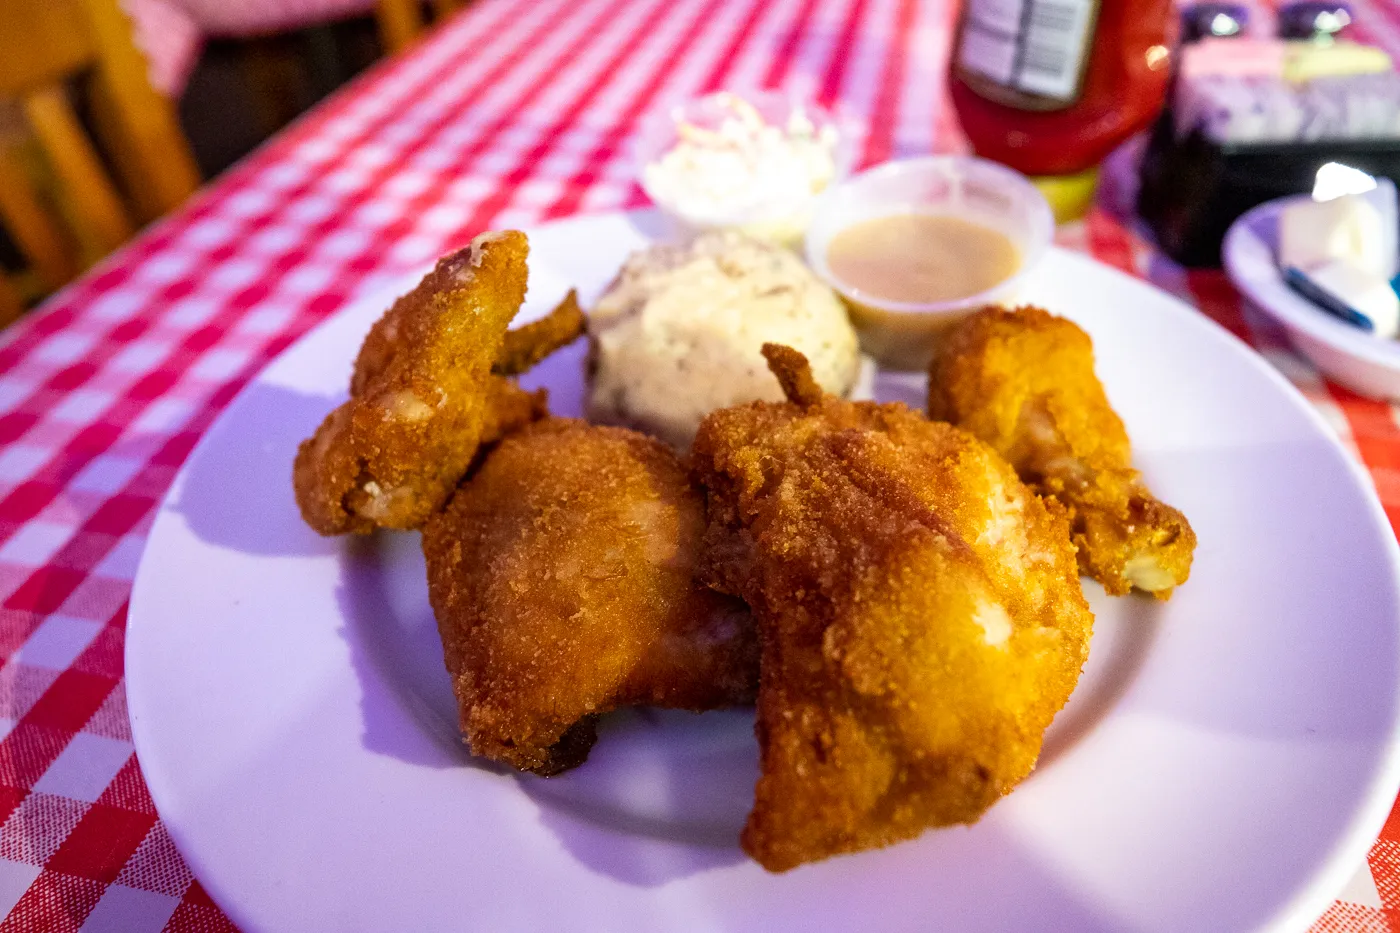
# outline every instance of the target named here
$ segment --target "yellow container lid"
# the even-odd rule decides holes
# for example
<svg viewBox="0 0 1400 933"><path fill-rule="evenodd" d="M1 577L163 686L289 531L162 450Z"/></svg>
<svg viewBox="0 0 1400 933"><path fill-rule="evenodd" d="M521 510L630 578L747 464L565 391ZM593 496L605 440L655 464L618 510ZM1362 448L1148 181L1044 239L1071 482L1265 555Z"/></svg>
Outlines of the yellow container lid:
<svg viewBox="0 0 1400 933"><path fill-rule="evenodd" d="M1083 218L1088 213L1094 202L1100 171L1098 165L1081 172L1065 175L1034 176L1029 179L1040 191L1051 207L1056 223L1064 223Z"/></svg>

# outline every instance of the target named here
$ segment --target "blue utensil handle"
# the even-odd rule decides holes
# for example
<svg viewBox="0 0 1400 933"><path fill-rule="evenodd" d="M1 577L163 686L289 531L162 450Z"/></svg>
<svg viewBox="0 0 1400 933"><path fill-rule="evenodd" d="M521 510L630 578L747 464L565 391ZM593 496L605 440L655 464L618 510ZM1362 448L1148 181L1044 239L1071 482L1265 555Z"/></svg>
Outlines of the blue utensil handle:
<svg viewBox="0 0 1400 933"><path fill-rule="evenodd" d="M1289 266L1283 272L1284 280L1293 290L1325 311L1352 325L1369 332L1375 332L1374 322L1367 316L1320 286L1301 270L1295 267Z"/></svg>

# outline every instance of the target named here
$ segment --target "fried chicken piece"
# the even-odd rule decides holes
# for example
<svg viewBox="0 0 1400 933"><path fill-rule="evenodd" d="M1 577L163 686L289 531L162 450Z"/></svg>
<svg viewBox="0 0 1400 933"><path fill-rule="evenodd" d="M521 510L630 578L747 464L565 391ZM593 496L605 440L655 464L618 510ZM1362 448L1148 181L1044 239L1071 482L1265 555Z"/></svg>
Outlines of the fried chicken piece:
<svg viewBox="0 0 1400 933"><path fill-rule="evenodd" d="M462 731L473 753L546 776L581 763L594 742L597 716L615 708L644 705L700 711L752 701L757 681L757 645L751 619L742 603L702 587L692 574L704 528L703 499L674 453L662 443L626 429L593 426L571 419L547 419L508 437L488 455L476 474L422 530L430 593L460 709Z"/></svg>
<svg viewBox="0 0 1400 933"><path fill-rule="evenodd" d="M1129 437L1095 373L1091 338L1075 324L1036 307L1015 309L987 308L969 317L948 335L930 367L929 417L946 420L987 442L1008 460L1027 484L1068 508L1081 572L1099 581L1110 594L1121 595L1136 587L1165 600L1189 575L1197 537L1183 513L1155 498L1132 467Z"/></svg>
<svg viewBox="0 0 1400 933"><path fill-rule="evenodd" d="M487 382L485 410L478 445L478 451L498 442L503 438L529 424L549 416L547 391L543 389L528 391L519 387L513 379L493 375Z"/></svg>
<svg viewBox="0 0 1400 933"><path fill-rule="evenodd" d="M555 350L573 341L584 333L587 321L578 302L576 291L571 289L563 300L544 318L507 332L492 369L493 373L510 376L526 372Z"/></svg>
<svg viewBox="0 0 1400 933"><path fill-rule="evenodd" d="M468 247L442 259L414 290L398 299L368 333L353 368L350 398L327 417L314 436L300 445L292 473L297 500L305 521L320 534L367 533L377 527L413 529L439 510L467 471L480 447L545 414L544 392L528 393L492 370L516 373L581 334L582 319L572 295L549 317L509 335L506 329L525 297L527 243L524 233L510 232L478 236Z"/></svg>
<svg viewBox="0 0 1400 933"><path fill-rule="evenodd" d="M586 322L574 290L570 292L549 314L535 322L507 331L487 385L486 404L478 450L489 447L510 433L548 416L548 397L545 388L529 391L520 388L512 377L527 371L552 353L583 335Z"/></svg>
<svg viewBox="0 0 1400 933"><path fill-rule="evenodd" d="M466 248L443 258L415 289L400 298L371 329L356 360L349 399L326 419L313 437L300 446L294 468L294 483L304 518L319 533L367 532L376 527L415 528L441 507L467 469L481 437L493 366L508 326L524 298L527 276L525 235L515 232L479 236Z"/></svg>
<svg viewBox="0 0 1400 933"><path fill-rule="evenodd" d="M1080 588L1065 516L1056 504L1036 498L990 448L951 425L930 422L901 404L850 403L820 392L798 352L769 344L764 353L791 402L757 402L712 413L702 424L691 452L693 471L707 490L709 519L701 574L719 589L745 598L756 617L762 650L756 729L762 759L755 804L740 839L745 850L770 871L910 838L931 827L972 822L1029 773L1038 757L1044 731L1073 690L1086 657L1093 620Z"/></svg>

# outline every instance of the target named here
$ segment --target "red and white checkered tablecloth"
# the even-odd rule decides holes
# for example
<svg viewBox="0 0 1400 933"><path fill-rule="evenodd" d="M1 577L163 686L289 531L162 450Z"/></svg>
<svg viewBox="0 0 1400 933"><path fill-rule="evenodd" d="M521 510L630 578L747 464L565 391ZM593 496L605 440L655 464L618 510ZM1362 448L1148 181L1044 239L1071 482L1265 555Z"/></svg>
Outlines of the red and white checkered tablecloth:
<svg viewBox="0 0 1400 933"><path fill-rule="evenodd" d="M641 116L684 97L718 88L794 86L848 106L867 121L866 161L961 146L942 88L954 0L479 0L432 40L356 82L235 168L191 203L0 337L0 769L0 916L0 930L216 931L232 928L182 861L152 806L133 753L123 690L123 633L132 578L156 504L204 428L265 363L362 289L376 287L487 229L641 204L625 147ZM1060 234L1063 242L1152 279L1254 343L1296 383L1368 468L1392 519L1400 528L1400 430L1396 409L1330 385L1249 314L1219 272L1183 272L1102 211ZM1318 932L1400 931L1400 814L1396 812L1350 886L1315 927ZM1384 0L1351 0L1371 40L1400 53L1400 11Z"/></svg>

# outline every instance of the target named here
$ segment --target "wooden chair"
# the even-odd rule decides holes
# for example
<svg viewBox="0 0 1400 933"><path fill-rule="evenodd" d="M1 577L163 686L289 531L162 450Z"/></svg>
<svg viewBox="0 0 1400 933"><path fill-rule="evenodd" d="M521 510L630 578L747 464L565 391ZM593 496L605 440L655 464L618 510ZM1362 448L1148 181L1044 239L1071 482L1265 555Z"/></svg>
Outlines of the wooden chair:
<svg viewBox="0 0 1400 933"><path fill-rule="evenodd" d="M149 85L144 58L132 43L129 24L115 0L0 0L0 108L10 107L10 126L0 119L0 220L43 289L57 288L85 266L130 238L141 224L174 209L199 186L200 178L193 156L176 118L172 104ZM82 80L94 129L122 184L115 183L73 108L70 92L74 81ZM0 274L0 328L16 315L20 285Z"/></svg>
<svg viewBox="0 0 1400 933"><path fill-rule="evenodd" d="M396 54L410 45L424 34L425 28L420 0L376 0L376 17L380 34L388 54ZM465 5L468 0L432 0L432 7L435 18L439 20L444 19Z"/></svg>

